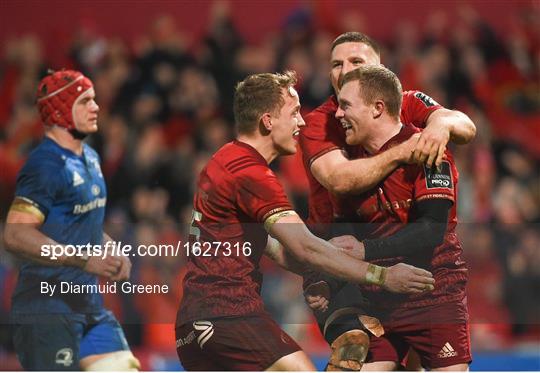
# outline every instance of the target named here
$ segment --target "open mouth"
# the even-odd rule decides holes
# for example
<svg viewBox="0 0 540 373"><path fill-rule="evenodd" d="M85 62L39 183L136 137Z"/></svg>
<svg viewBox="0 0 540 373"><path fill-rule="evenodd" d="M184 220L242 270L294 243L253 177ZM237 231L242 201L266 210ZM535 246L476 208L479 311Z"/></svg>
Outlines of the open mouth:
<svg viewBox="0 0 540 373"><path fill-rule="evenodd" d="M293 138L297 138L299 136L300 130L298 129L294 131L293 134Z"/></svg>
<svg viewBox="0 0 540 373"><path fill-rule="evenodd" d="M346 130L352 129L352 125L349 123L343 120L341 122L342 127Z"/></svg>

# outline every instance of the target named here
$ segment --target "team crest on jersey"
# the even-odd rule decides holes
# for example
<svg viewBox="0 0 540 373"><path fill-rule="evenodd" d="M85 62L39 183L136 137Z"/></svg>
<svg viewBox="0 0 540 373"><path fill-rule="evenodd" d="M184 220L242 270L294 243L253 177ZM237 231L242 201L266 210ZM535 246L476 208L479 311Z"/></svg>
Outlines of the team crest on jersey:
<svg viewBox="0 0 540 373"><path fill-rule="evenodd" d="M417 92L414 96L423 102L426 107L430 107L438 105L438 103L433 99L429 96L421 92Z"/></svg>
<svg viewBox="0 0 540 373"><path fill-rule="evenodd" d="M450 165L448 161L443 161L440 167L434 167L430 168L424 165L424 169L426 177L426 185L427 189L442 188L453 189L453 184L451 172Z"/></svg>
<svg viewBox="0 0 540 373"><path fill-rule="evenodd" d="M100 191L100 187L99 186L94 184L91 189L93 195L95 196L99 195Z"/></svg>
<svg viewBox="0 0 540 373"><path fill-rule="evenodd" d="M67 367L72 365L73 361L73 350L70 348L63 348L59 350L58 350L55 356L55 363Z"/></svg>
<svg viewBox="0 0 540 373"><path fill-rule="evenodd" d="M75 187L84 183L84 179L81 176L77 171L74 171L73 174L73 186Z"/></svg>

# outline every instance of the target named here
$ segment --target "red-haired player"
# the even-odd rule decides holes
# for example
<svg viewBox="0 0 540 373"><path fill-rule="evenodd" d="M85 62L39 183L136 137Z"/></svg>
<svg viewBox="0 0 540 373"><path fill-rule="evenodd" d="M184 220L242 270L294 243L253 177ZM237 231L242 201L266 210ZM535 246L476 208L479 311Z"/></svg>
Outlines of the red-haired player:
<svg viewBox="0 0 540 373"><path fill-rule="evenodd" d="M411 161L425 163L429 166L441 163L447 142L466 143L473 139L476 131L473 123L466 115L458 111L445 109L424 93L417 91L403 91L403 102L401 107L400 118L403 123L409 123L424 129L421 133L410 138L403 143L367 158L355 158L359 146L347 144L345 140L345 130L334 117L338 107L336 96L339 92L338 82L346 73L363 65L380 65L380 49L376 42L364 34L357 32L348 32L338 36L331 45L331 67L330 76L332 85L336 94L306 116L307 126L301 130L299 138L305 167L310 187L309 198L309 217L307 222L311 229L327 237L338 234L343 222L332 226L339 231L329 232L334 219L338 196L357 195L366 191L380 183L399 165ZM317 283L324 278L315 273L311 273L305 276L306 299L310 305L329 307L330 311L323 313L316 313L321 331L329 343L333 344L340 335L353 328L363 334L366 326L359 323L357 315L362 313L362 296L355 286L346 285L341 288L333 281L329 281L332 301L328 305L328 299L317 294L324 290ZM342 310L349 310L349 321L332 325L335 320L332 314L344 316ZM332 351L337 352L342 343L338 340ZM353 363L355 369L359 369L359 364ZM334 360L339 361L342 359L338 356ZM363 359L358 355L356 361Z"/></svg>
<svg viewBox="0 0 540 373"><path fill-rule="evenodd" d="M372 337L365 370L394 370L404 358L411 346L419 355L423 367L433 370L466 370L471 359L465 289L467 278L467 269L461 257L462 249L455 232L457 222L455 205L457 192L458 174L451 155L447 150L439 167L411 164L400 166L375 187L360 195L343 198L336 208L336 215L342 220L353 223L352 234L361 238L362 243L352 236L339 237L330 241L341 247L350 247L360 251L368 262L387 266L403 261L433 272L436 282L434 292L415 295L396 295L368 286L362 286L362 294L368 301L366 309L381 321L385 331L385 335ZM347 73L342 79L338 98L339 106L336 116L345 130L347 144L358 146L357 158L370 157L406 141L420 130L409 124L402 124L399 119L402 97L402 86L393 72L379 65L366 65Z"/></svg>

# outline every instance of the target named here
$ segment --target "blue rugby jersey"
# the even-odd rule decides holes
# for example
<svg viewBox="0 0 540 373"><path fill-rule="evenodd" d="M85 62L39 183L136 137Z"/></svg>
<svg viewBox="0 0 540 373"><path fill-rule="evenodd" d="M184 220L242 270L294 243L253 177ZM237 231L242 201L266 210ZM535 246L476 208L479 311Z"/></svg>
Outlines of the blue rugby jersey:
<svg viewBox="0 0 540 373"><path fill-rule="evenodd" d="M100 166L99 155L89 146L84 143L82 156L77 155L71 151L60 146L54 141L46 137L42 143L32 152L17 178L16 196L31 201L46 217L39 231L61 244L84 245L103 245L103 227L106 199L106 187ZM88 273L79 268L67 266L61 267L46 266L30 261L24 261L21 266L18 280L12 301L12 312L14 316L18 314L53 313L87 313L99 311L103 308L103 301L100 294L60 294L60 282L70 282L74 284L98 284L97 276ZM56 285L55 295L41 294L41 281Z"/></svg>

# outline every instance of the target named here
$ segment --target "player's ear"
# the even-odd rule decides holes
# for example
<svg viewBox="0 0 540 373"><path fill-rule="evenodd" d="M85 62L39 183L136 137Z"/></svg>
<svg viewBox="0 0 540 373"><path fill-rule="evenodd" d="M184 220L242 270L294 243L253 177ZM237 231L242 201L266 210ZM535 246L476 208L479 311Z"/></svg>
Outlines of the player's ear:
<svg viewBox="0 0 540 373"><path fill-rule="evenodd" d="M383 101L381 100L376 100L373 105L372 108L372 114L374 119L376 119L380 117L383 113L385 109L385 105Z"/></svg>
<svg viewBox="0 0 540 373"><path fill-rule="evenodd" d="M261 116L261 120L260 121L262 125L266 130L270 132L272 130L272 126L271 117L270 113L265 113Z"/></svg>

